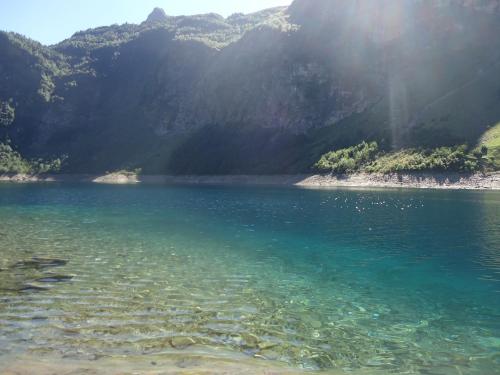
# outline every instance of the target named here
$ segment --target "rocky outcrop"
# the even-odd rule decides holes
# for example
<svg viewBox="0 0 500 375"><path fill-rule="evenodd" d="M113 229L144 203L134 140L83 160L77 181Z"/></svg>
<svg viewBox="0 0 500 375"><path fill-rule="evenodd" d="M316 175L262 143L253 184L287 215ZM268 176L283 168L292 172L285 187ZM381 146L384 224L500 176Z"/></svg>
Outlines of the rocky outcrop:
<svg viewBox="0 0 500 375"><path fill-rule="evenodd" d="M168 18L164 10L160 8L156 7L148 17L146 21L148 23L160 23L165 22L169 19Z"/></svg>

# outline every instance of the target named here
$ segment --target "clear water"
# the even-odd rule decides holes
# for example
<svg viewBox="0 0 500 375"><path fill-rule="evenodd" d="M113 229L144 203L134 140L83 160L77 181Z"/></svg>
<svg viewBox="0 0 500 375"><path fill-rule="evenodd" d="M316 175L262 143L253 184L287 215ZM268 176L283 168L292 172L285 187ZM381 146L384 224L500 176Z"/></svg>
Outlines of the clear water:
<svg viewBox="0 0 500 375"><path fill-rule="evenodd" d="M386 373L426 374L500 374L500 193L408 190L314 190L242 187L99 186L83 185L0 185L0 359L24 353L41 356L52 354L68 358L93 359L110 356L186 352L208 348L229 351L310 370L335 369L346 371L378 369ZM66 260L65 265L52 259Z"/></svg>

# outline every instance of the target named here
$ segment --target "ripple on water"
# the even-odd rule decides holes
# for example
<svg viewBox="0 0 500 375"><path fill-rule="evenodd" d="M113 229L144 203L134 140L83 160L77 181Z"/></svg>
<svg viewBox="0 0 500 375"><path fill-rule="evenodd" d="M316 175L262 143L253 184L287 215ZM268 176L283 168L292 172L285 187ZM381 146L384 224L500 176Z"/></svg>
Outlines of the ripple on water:
<svg viewBox="0 0 500 375"><path fill-rule="evenodd" d="M2 257L0 264L0 354L43 351L76 357L158 354L169 352L189 353L203 347L228 350L257 358L286 363L302 369L378 369L389 372L450 374L455 372L489 374L498 364L499 311L490 282L499 280L491 270L498 261L492 246L499 245L498 204L463 203L458 208L431 192L393 197L384 193L286 191L277 195L271 190L272 199L250 191L154 191L156 207L137 190L132 197L140 202L133 212L120 205L109 204L97 191L83 189L81 206L26 206L22 209L0 207L0 224ZM476 221L487 216L490 230L485 232ZM86 193L103 206L85 206ZM212 205L210 196L222 194L219 205ZM196 194L203 194L208 208L201 206ZM460 233L465 219L469 238ZM471 276L471 263L481 272ZM177 202L175 214L168 202ZM446 216L435 220L434 211ZM122 190L110 190L119 195Z"/></svg>

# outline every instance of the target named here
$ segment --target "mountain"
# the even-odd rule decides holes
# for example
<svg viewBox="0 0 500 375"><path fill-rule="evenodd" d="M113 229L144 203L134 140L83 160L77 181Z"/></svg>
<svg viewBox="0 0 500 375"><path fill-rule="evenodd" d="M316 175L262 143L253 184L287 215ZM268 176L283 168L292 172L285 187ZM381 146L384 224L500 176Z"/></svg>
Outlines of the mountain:
<svg viewBox="0 0 500 375"><path fill-rule="evenodd" d="M164 10L160 8L155 8L151 14L148 17L146 21L148 23L153 23L158 22L160 23L169 21L168 20L168 18Z"/></svg>
<svg viewBox="0 0 500 375"><path fill-rule="evenodd" d="M6 131L16 149L29 158L66 156L65 172L101 172L126 168L142 168L145 173L184 174L293 173L308 171L325 151L374 140L387 150L409 147L432 147L479 142L486 131L500 121L500 37L500 0L401 0L397 2L390 0L296 0L288 7L278 7L247 15L235 14L227 18L214 14L174 17L157 8L141 25L125 24L82 31L56 45L46 46L14 33L0 32L0 101L14 107L16 117Z"/></svg>

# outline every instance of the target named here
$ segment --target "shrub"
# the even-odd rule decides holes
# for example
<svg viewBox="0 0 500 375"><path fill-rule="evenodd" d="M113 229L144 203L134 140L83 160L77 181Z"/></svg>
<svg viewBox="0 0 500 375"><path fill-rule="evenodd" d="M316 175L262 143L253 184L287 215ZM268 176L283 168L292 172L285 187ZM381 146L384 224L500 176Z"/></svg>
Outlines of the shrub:
<svg viewBox="0 0 500 375"><path fill-rule="evenodd" d="M387 154L382 156L366 167L366 171L372 173L386 173L403 172L426 171L443 171L466 172L473 172L479 170L481 166L480 160L475 155L468 153L466 145L450 147L442 147L434 149L409 149Z"/></svg>
<svg viewBox="0 0 500 375"><path fill-rule="evenodd" d="M126 176L137 176L141 174L142 172L142 168L137 168L133 169L123 169L112 173L118 174L122 174Z"/></svg>
<svg viewBox="0 0 500 375"><path fill-rule="evenodd" d="M485 133L481 138L476 151L483 154L481 160L484 165L486 170L491 170L496 171L500 170L500 122L485 132ZM486 150L486 153L483 151Z"/></svg>
<svg viewBox="0 0 500 375"><path fill-rule="evenodd" d="M322 156L320 160L315 164L314 168L321 172L348 173L357 171L367 164L373 161L376 157L378 153L378 144L375 142L368 143L364 142L361 144L344 149L330 152Z"/></svg>
<svg viewBox="0 0 500 375"><path fill-rule="evenodd" d="M376 142L368 143L364 142L359 145L327 153L313 166L318 172L349 173L357 172L380 173L413 172L418 171L439 171L472 172L484 170L489 166L488 147L482 147L469 151L466 145L447 147L441 147L433 149L409 149L383 154L378 151L378 146Z"/></svg>
<svg viewBox="0 0 500 375"><path fill-rule="evenodd" d="M31 169L29 163L20 156L21 155L13 150L10 145L0 143L0 173L4 174L13 173L30 173Z"/></svg>
<svg viewBox="0 0 500 375"><path fill-rule="evenodd" d="M25 160L18 152L14 151L10 145L2 143L0 143L0 174L41 174L53 172L59 172L65 159L65 158L60 159L48 160L39 159L35 160Z"/></svg>
<svg viewBox="0 0 500 375"><path fill-rule="evenodd" d="M0 101L0 126L5 128L10 126L14 121L15 117L15 109L11 106L11 102L10 101L6 102Z"/></svg>

